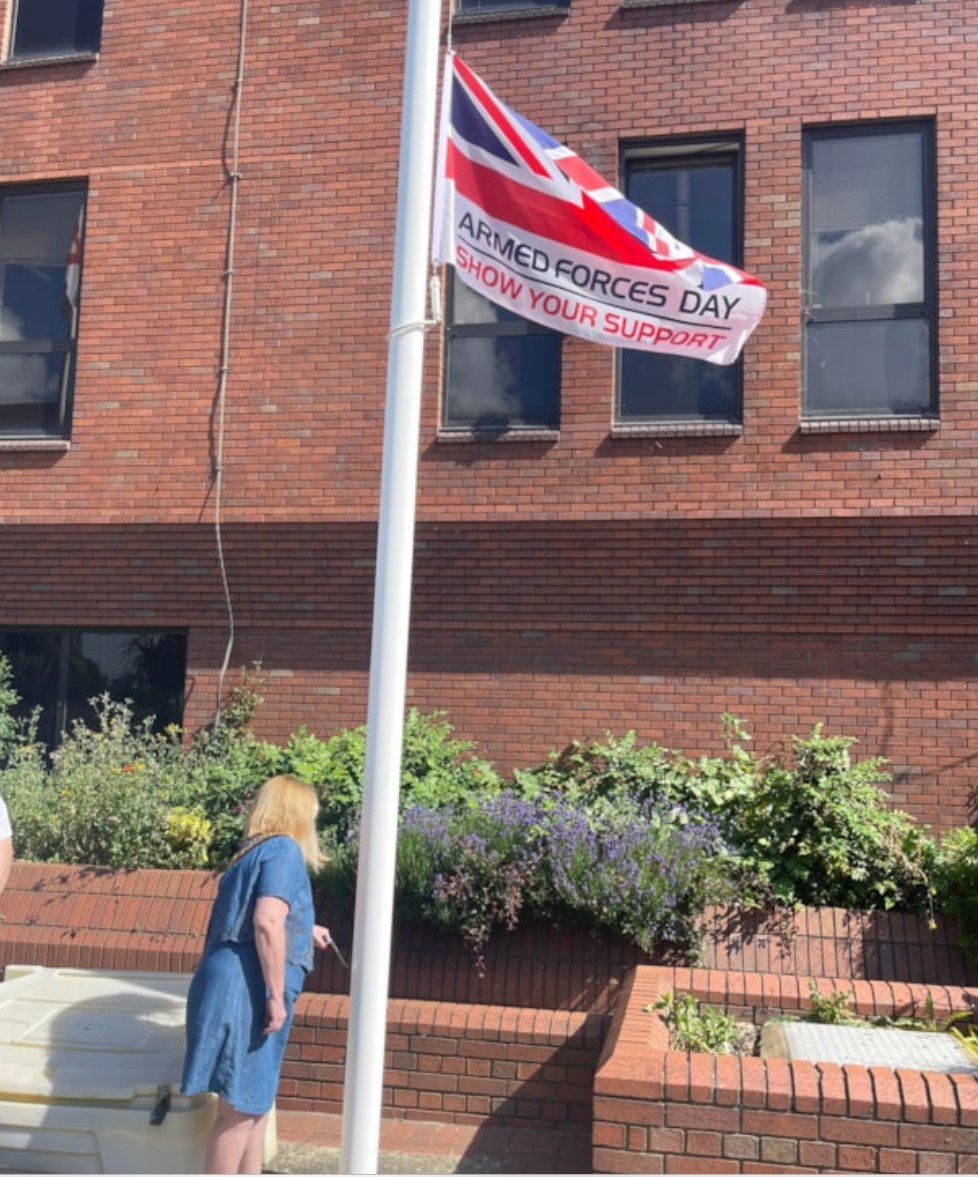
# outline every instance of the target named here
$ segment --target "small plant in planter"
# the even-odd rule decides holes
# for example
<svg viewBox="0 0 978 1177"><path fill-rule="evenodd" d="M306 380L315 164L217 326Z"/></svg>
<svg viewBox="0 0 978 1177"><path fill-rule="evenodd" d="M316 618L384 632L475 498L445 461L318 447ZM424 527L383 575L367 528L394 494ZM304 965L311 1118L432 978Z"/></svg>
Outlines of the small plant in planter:
<svg viewBox="0 0 978 1177"><path fill-rule="evenodd" d="M700 1003L694 995L686 993L673 994L670 990L656 1002L646 1006L646 1011L660 1014L670 1030L670 1044L675 1050L717 1054L752 1053L756 1035L754 1026L743 1024L717 1007Z"/></svg>

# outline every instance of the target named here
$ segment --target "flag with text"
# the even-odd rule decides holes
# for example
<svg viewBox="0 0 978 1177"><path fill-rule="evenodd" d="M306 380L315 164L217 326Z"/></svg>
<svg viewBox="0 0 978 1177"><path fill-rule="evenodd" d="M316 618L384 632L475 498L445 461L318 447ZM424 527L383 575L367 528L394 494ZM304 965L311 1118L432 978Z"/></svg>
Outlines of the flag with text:
<svg viewBox="0 0 978 1177"><path fill-rule="evenodd" d="M460 279L483 296L531 320L567 334L613 346L678 354L725 365L734 362L764 312L767 291L757 279L732 265L701 254L676 239L650 215L626 199L569 149L500 102L483 82L455 53L446 57L434 213L433 259L453 265Z"/></svg>

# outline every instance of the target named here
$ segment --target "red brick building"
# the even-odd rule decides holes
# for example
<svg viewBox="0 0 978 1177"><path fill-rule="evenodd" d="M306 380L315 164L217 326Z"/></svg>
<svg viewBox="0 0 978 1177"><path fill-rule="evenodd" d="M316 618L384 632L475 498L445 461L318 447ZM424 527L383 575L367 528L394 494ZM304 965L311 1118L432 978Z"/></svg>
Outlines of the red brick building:
<svg viewBox="0 0 978 1177"><path fill-rule="evenodd" d="M971 0L572 0L459 0L452 44L507 103L562 140L692 246L742 265L770 288L767 314L733 369L650 358L534 331L461 294L448 302L449 327L430 333L423 396L408 702L442 710L502 768L533 763L573 738L628 730L691 753L718 751L723 711L742 717L764 751L819 724L892 761L894 800L937 826L968 820L978 733L978 530L974 518L978 237L973 230L978 172L978 12ZM365 719L384 408L394 211L407 3L373 9L349 0L164 5L135 0L0 0L0 632L30 698L45 702L52 732L106 684L197 726L212 717L225 658L228 682L257 659L270 676L260 729L280 739L303 723L321 735Z"/></svg>

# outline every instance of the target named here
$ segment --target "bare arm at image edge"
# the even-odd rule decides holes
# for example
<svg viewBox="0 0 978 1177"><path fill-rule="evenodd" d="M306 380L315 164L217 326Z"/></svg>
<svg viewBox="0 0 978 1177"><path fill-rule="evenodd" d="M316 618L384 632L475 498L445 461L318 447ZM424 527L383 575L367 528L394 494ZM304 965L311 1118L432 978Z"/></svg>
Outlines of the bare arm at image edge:
<svg viewBox="0 0 978 1177"><path fill-rule="evenodd" d="M9 877L13 861L13 844L12 840L9 836L0 840L0 893L2 893L5 887Z"/></svg>
<svg viewBox="0 0 978 1177"><path fill-rule="evenodd" d="M0 893L2 893L8 881L13 861L13 848L12 833L7 809L4 801L0 797Z"/></svg>
<svg viewBox="0 0 978 1177"><path fill-rule="evenodd" d="M281 1028L285 1021L286 1011L284 999L285 977L285 921L290 907L283 899L264 895L257 900L254 913L255 944L267 992L265 1033L270 1034Z"/></svg>

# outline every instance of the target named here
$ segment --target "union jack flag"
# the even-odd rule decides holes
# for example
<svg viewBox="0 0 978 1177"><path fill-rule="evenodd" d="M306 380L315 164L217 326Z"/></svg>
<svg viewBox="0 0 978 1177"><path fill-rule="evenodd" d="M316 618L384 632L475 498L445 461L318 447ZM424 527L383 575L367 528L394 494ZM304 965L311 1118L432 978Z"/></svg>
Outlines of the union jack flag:
<svg viewBox="0 0 978 1177"><path fill-rule="evenodd" d="M460 279L486 297L530 319L572 335L611 345L686 355L725 365L734 361L764 312L767 291L757 279L732 265L707 257L676 239L648 213L632 203L566 146L499 101L488 87L455 53L447 54L439 142L433 245L433 259L454 265Z"/></svg>

